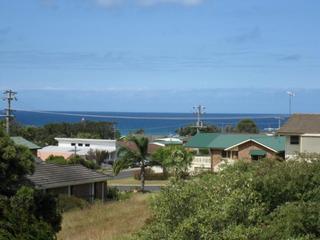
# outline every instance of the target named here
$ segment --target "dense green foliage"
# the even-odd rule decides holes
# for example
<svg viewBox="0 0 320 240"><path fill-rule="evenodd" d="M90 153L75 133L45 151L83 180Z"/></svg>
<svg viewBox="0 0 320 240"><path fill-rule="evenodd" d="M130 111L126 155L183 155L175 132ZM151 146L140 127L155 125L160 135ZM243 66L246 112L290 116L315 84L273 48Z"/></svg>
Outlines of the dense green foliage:
<svg viewBox="0 0 320 240"><path fill-rule="evenodd" d="M23 126L17 123L13 123L11 127L11 136L21 136L41 146L52 145L56 145L55 137L66 137L87 138L91 138L112 139L116 136L117 138L120 137L120 133L116 130L116 134L114 132L114 128L113 123L107 122L82 121L77 123L54 123L45 125L41 127L29 126Z"/></svg>
<svg viewBox="0 0 320 240"><path fill-rule="evenodd" d="M259 129L254 121L250 119L243 119L245 120L241 120L237 125L235 129L237 133L259 133Z"/></svg>
<svg viewBox="0 0 320 240"><path fill-rule="evenodd" d="M32 174L34 170L33 156L27 148L21 146L17 146L6 136L0 131L0 239L15 239L34 240L32 239L46 240L55 239L55 235L60 229L61 216L58 210L56 198L41 191L35 190L30 182L26 178L26 174Z"/></svg>
<svg viewBox="0 0 320 240"><path fill-rule="evenodd" d="M224 170L217 174L203 174L190 181L175 181L168 187L163 189L153 202L153 217L150 223L138 234L137 239L156 240L160 239L185 240L195 239L242 240L251 240L320 239L320 163L319 158L311 162L301 161L280 162L265 160L254 163L247 163L241 162Z"/></svg>
<svg viewBox="0 0 320 240"><path fill-rule="evenodd" d="M101 150L96 150L90 149L86 156L85 157L87 161L91 161L94 162L97 166L101 166L101 165L105 160L109 159L109 153L107 151Z"/></svg>
<svg viewBox="0 0 320 240"><path fill-rule="evenodd" d="M146 163L149 153L148 155L148 150L149 142L148 138L131 135L123 140L134 143L135 149L130 149L129 147L123 146L119 148L118 153L118 159L113 165L113 171L116 176L121 170L126 169L133 165L138 165L140 166L141 180L141 190L144 191L145 179L145 171Z"/></svg>
<svg viewBox="0 0 320 240"><path fill-rule="evenodd" d="M86 156L84 158L80 156L76 155L77 156L72 155L70 158L66 159L62 156L58 156L50 155L46 160L47 163L60 164L64 165L71 164L80 164L88 168L93 169L99 169L103 161L108 158L109 154L109 153L105 151L95 150L90 150Z"/></svg>
<svg viewBox="0 0 320 240"><path fill-rule="evenodd" d="M79 164L91 169L99 169L100 167L97 163L96 165L96 161L90 160L85 159L80 156L76 155L77 156L72 155L70 158L66 159L62 156L56 156L50 155L46 160L47 163L60 164L65 165L69 164L70 165L75 164Z"/></svg>
<svg viewBox="0 0 320 240"><path fill-rule="evenodd" d="M167 171L171 174L177 179L182 178L187 175L188 169L191 164L193 159L193 155L189 152L182 146L170 146L166 147L157 149L155 153L152 156L153 161L157 162L158 163Z"/></svg>
<svg viewBox="0 0 320 240"><path fill-rule="evenodd" d="M176 132L178 134L181 136L194 136L197 132L197 128L195 126L191 125L190 125L188 126L187 126L177 129ZM221 130L216 126L208 124L205 124L205 126L201 128L200 127L200 132L205 133L211 133L220 132Z"/></svg>

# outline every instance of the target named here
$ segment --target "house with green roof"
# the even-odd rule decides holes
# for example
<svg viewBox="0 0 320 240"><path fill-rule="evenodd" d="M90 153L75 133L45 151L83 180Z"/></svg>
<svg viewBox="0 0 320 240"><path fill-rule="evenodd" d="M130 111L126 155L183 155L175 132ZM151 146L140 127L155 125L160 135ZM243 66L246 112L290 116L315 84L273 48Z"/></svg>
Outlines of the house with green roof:
<svg viewBox="0 0 320 240"><path fill-rule="evenodd" d="M37 156L37 152L39 148L40 149L42 148L32 142L29 141L24 138L19 136L14 136L16 137L10 137L11 140L17 145L21 145L26 147L32 152L34 156Z"/></svg>
<svg viewBox="0 0 320 240"><path fill-rule="evenodd" d="M198 156L202 158L201 162L206 163L202 166L210 166L211 170L214 170L215 166L222 162L224 159L233 161L241 159L250 161L265 158L275 159L278 158L284 158L285 144L285 137L271 136L259 134L232 134L210 133L199 133L191 138L185 145L186 148L196 150L199 152L204 149L210 154L206 157L207 161L204 161L204 156Z"/></svg>

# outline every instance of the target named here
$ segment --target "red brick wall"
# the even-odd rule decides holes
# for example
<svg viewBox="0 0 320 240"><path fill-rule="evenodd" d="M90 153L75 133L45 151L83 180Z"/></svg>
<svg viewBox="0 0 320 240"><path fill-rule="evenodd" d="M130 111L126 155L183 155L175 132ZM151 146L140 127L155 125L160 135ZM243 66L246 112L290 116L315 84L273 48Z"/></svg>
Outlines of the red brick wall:
<svg viewBox="0 0 320 240"><path fill-rule="evenodd" d="M264 147L252 141L245 143L239 146L238 148L239 150L238 155L239 159L250 160L251 160L251 158L250 151L255 150L263 150L267 152L266 158L273 159L271 158L276 158L276 153L275 153L267 148Z"/></svg>

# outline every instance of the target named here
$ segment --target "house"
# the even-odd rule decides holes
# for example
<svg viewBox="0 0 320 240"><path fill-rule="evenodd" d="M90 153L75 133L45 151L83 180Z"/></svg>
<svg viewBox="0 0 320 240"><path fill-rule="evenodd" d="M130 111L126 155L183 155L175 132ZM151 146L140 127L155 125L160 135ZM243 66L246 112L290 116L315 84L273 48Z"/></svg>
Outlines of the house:
<svg viewBox="0 0 320 240"><path fill-rule="evenodd" d="M233 162L240 159L251 161L254 160L258 160L262 158L266 158L275 159L284 157L285 139L284 137L274 136L270 136L259 134L231 134L209 133L199 133L191 138L185 145L186 148L196 151L197 155L195 156L192 164L191 171L196 171L204 169L216 170L216 167L225 160L228 162Z"/></svg>
<svg viewBox="0 0 320 240"><path fill-rule="evenodd" d="M285 155L286 159L289 159L300 153L320 153L320 114L294 114L288 119L287 123L282 126L278 131L277 134L285 137Z"/></svg>
<svg viewBox="0 0 320 240"><path fill-rule="evenodd" d="M168 137L164 138L160 138L156 139L150 143L163 147L168 146L180 146L184 143L183 142L180 138L172 137Z"/></svg>
<svg viewBox="0 0 320 240"><path fill-rule="evenodd" d="M29 141L24 138L19 136L14 136L16 137L10 137L11 140L17 145L21 145L26 147L32 152L34 156L37 156L37 151L42 148L37 145Z"/></svg>
<svg viewBox="0 0 320 240"><path fill-rule="evenodd" d="M33 174L26 177L39 189L57 194L64 194L81 198L91 201L98 199L103 201L105 199L107 175L102 174L81 165L62 165L47 163L35 157L35 170ZM15 144L25 146L31 151L35 151L40 148L40 147L21 137L11 137Z"/></svg>
<svg viewBox="0 0 320 240"><path fill-rule="evenodd" d="M69 138L54 138L58 142L58 146L48 146L38 150L38 157L43 160L46 160L50 155L57 156L62 156L67 159L68 158L75 154L82 156L86 156L90 150L94 150L105 151L109 153L109 159L106 159L106 161L110 160L114 160L116 157L116 140L98 139L91 139Z"/></svg>
<svg viewBox="0 0 320 240"><path fill-rule="evenodd" d="M90 201L96 200L98 199L104 201L106 192L107 185L106 183L107 179L107 175L103 174L87 168L81 165L64 165L54 164L38 161L35 164L35 170L33 174L26 177L34 184L36 188L52 193L57 194L64 194L69 196L73 196L84 199Z"/></svg>

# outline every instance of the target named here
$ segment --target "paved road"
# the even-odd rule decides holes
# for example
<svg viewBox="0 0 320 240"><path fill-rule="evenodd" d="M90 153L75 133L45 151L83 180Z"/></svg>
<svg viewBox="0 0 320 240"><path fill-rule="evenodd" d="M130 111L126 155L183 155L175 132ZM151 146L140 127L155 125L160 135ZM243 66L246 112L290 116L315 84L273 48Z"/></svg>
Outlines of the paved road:
<svg viewBox="0 0 320 240"><path fill-rule="evenodd" d="M111 171L110 173L110 179L122 179L126 178L133 177L135 171L140 169L138 168L131 168L133 169L129 169L121 171L117 176L113 176L112 173Z"/></svg>
<svg viewBox="0 0 320 240"><path fill-rule="evenodd" d="M121 191L131 191L135 189L139 189L139 187L137 186L112 186L115 187ZM158 192L162 189L161 188L160 186L145 186L145 190L147 191L154 192Z"/></svg>

